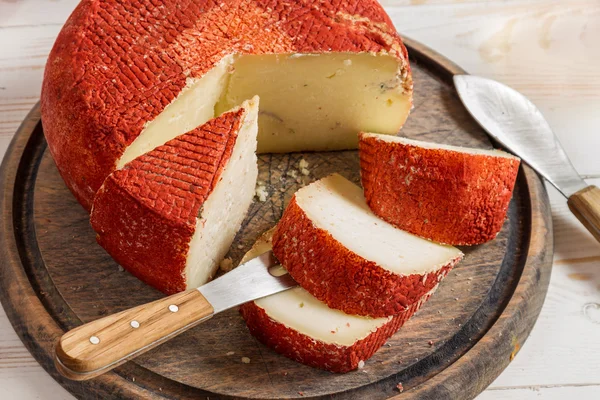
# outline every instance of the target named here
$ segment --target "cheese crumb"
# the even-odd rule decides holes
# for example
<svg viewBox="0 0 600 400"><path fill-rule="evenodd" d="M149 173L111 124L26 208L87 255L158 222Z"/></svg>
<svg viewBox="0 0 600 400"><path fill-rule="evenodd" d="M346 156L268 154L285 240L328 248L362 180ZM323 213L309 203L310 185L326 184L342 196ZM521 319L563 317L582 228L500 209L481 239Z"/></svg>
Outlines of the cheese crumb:
<svg viewBox="0 0 600 400"><path fill-rule="evenodd" d="M268 196L268 191L267 191L265 186L261 185L260 185L256 187L255 193L255 197L257 197L260 202L264 202L267 200Z"/></svg>
<svg viewBox="0 0 600 400"><path fill-rule="evenodd" d="M349 66L352 65L352 61L349 59L347 59L343 61L343 63L345 66Z"/></svg>
<svg viewBox="0 0 600 400"><path fill-rule="evenodd" d="M302 168L301 171L302 174L306 176L310 174L310 171L306 168Z"/></svg>
<svg viewBox="0 0 600 400"><path fill-rule="evenodd" d="M242 363L247 364L249 364L251 360L249 359L251 358L246 357L242 357L241 359Z"/></svg>
<svg viewBox="0 0 600 400"><path fill-rule="evenodd" d="M234 351L230 351L225 354L228 356L230 356L235 354L235 352Z"/></svg>
<svg viewBox="0 0 600 400"><path fill-rule="evenodd" d="M296 170L292 169L290 170L288 170L286 174L288 176L295 179L296 177L297 179L298 174Z"/></svg>
<svg viewBox="0 0 600 400"><path fill-rule="evenodd" d="M362 360L361 359L358 363L358 369L363 369L365 365L365 362Z"/></svg>
<svg viewBox="0 0 600 400"><path fill-rule="evenodd" d="M307 168L309 165L309 164L306 160L302 158L299 162L298 167L298 168L303 169Z"/></svg>
<svg viewBox="0 0 600 400"><path fill-rule="evenodd" d="M232 270L233 268L233 262L231 258L224 258L220 263L220 269L225 272L228 272Z"/></svg>

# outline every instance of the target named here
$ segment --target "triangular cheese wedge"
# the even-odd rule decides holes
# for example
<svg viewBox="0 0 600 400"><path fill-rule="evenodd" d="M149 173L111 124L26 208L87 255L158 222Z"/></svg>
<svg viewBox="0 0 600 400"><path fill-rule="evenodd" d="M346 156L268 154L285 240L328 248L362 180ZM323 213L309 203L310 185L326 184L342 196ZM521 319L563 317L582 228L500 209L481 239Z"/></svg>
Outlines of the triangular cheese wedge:
<svg viewBox="0 0 600 400"><path fill-rule="evenodd" d="M199 286L210 279L228 250L253 198L257 175L256 148L258 97L236 109L229 111L133 160L109 176L96 195L91 215L91 223L97 234L97 240L117 262L134 275L154 287L168 294Z"/></svg>

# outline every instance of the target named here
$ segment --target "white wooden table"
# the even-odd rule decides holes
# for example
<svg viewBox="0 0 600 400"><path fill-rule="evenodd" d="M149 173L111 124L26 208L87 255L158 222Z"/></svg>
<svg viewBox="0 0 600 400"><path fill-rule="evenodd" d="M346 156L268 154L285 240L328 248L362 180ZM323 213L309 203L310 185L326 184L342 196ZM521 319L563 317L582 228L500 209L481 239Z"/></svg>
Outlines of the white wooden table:
<svg viewBox="0 0 600 400"><path fill-rule="evenodd" d="M525 94L541 108L558 135L577 169L590 184L600 185L600 16L600 0L382 0L400 32L429 46L450 58L471 73L493 78L508 84ZM564 200L555 189L549 187L556 242L553 273L544 308L530 337L511 365L478 399L483 400L514 399L600 399L600 246L571 216ZM13 135L25 115L38 100L46 57L62 25L78 1L74 0L0 0L0 158L4 153ZM0 307L0 399L72 399L71 395L47 375L23 346Z"/></svg>

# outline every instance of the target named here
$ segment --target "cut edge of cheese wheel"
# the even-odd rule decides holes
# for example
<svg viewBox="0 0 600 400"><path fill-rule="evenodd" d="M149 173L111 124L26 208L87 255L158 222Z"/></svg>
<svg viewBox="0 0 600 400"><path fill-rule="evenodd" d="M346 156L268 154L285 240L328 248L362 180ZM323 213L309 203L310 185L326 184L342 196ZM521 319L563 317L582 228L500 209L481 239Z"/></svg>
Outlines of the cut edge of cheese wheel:
<svg viewBox="0 0 600 400"><path fill-rule="evenodd" d="M300 189L294 196L277 226L273 238L273 251L276 257L298 283L311 294L331 307L352 314L376 317L394 315L405 311L433 289L463 257L462 251L450 246L437 244L398 229L377 217L366 204L362 189L336 173Z"/></svg>
<svg viewBox="0 0 600 400"><path fill-rule="evenodd" d="M101 3L91 0L83 0L75 9L58 36L46 64L41 97L41 109L44 131L51 153L66 184L82 205L90 211L94 195L109 174L148 151L190 130L255 95L261 98L258 152L316 151L356 148L358 130L373 130L395 135L404 123L411 107L413 85L407 51L390 18L376 0L348 0L333 3L311 0L301 2L238 0L219 2L201 0L182 4L177 0Z"/></svg>
<svg viewBox="0 0 600 400"><path fill-rule="evenodd" d="M264 344L286 357L309 366L326 370L331 372L342 373L357 369L360 363L368 360L425 302L438 285L405 311L393 317L372 318L347 314L339 310L330 308L300 287L276 294L242 305L240 311L252 335ZM247 261L271 249L271 239L274 229L270 229L262 236L245 256L242 263Z"/></svg>
<svg viewBox="0 0 600 400"><path fill-rule="evenodd" d="M502 151L464 148L372 133L361 132L359 136L359 150L362 184L367 202L375 214L399 228L433 241L455 245L474 245L484 243L495 238L500 231L504 223L519 169L520 158Z"/></svg>
<svg viewBox="0 0 600 400"><path fill-rule="evenodd" d="M92 226L97 233L97 241L122 266L144 282L168 294L199 286L210 279L228 250L253 199L258 170L255 152L257 130L258 98L256 97L236 108L138 157L110 175L96 195L91 215Z"/></svg>

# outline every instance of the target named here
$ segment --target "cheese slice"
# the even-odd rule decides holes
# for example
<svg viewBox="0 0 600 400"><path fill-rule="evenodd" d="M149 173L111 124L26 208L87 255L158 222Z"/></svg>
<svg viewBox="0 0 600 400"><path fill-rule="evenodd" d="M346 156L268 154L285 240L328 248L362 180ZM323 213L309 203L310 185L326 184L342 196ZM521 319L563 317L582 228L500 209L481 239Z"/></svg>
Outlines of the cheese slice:
<svg viewBox="0 0 600 400"><path fill-rule="evenodd" d="M131 161L108 177L96 196L91 214L92 227L96 230L98 242L127 270L147 283L168 294L199 286L211 278L228 250L253 198L257 175L256 144L258 109L258 97L208 122Z"/></svg>
<svg viewBox="0 0 600 400"><path fill-rule="evenodd" d="M503 226L520 164L519 158L499 150L473 149L419 141L371 133L360 133L360 157L362 182L367 203L376 215L397 227L433 241L457 245L472 245L484 243L495 238Z"/></svg>
<svg viewBox="0 0 600 400"><path fill-rule="evenodd" d="M303 289L299 287L260 299L243 305L240 310L251 333L268 346L287 357L310 366L334 372L346 372L357 368L360 362L368 360L385 342L393 334L410 318L429 296L424 296L421 301L398 315L391 317L373 318L347 314L339 310L330 308ZM244 257L243 263L271 249L272 229L264 234Z"/></svg>
<svg viewBox="0 0 600 400"><path fill-rule="evenodd" d="M200 0L183 4L177 0L98 3L92 0L83 0L65 24L48 59L41 97L42 119L49 148L67 185L86 209L90 209L95 194L108 175L145 153L190 130L255 95L260 95L262 107L259 119L259 152L281 152L356 148L358 130L371 130L395 135L405 121L412 103L412 81L407 52L390 19L376 0L325 2L319 0L287 1L226 0L221 2Z"/></svg>
<svg viewBox="0 0 600 400"><path fill-rule="evenodd" d="M313 295L331 307L353 314L377 317L393 315L406 309L436 287L439 282L462 257L462 253L454 247L433 243L396 228L379 218L369 209L361 189L338 174L334 174L311 184L299 190L292 199L276 229L273 239L273 250L275 255L298 283Z"/></svg>

